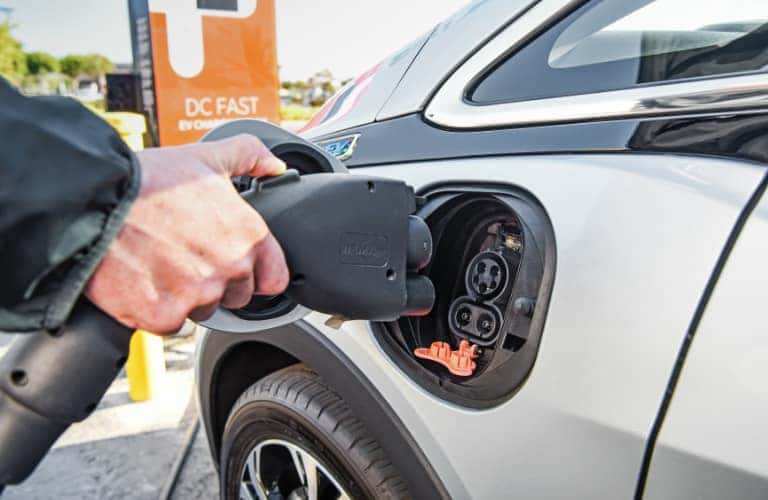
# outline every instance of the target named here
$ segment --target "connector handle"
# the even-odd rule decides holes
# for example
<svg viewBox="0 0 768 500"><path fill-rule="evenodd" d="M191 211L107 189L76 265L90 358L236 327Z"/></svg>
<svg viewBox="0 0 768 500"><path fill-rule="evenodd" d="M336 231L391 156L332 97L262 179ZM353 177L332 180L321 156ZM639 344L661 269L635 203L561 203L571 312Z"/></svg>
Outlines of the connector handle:
<svg viewBox="0 0 768 500"><path fill-rule="evenodd" d="M132 330L112 319L85 299L80 299L66 325L55 332L43 330L26 334L19 334L0 361L0 485L17 484L25 480L34 470L62 433L73 423L83 420L94 410L127 359Z"/></svg>

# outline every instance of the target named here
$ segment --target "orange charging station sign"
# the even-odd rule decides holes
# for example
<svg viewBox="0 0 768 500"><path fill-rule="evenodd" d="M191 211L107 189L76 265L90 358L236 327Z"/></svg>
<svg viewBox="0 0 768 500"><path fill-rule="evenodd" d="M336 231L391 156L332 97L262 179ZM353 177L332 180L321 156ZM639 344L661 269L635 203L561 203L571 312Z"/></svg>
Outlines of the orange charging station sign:
<svg viewBox="0 0 768 500"><path fill-rule="evenodd" d="M279 123L279 83L276 48L275 8L274 0L129 0L135 66L141 78L142 107L148 116L154 136L162 146L195 142L216 125L235 119L257 118Z"/></svg>

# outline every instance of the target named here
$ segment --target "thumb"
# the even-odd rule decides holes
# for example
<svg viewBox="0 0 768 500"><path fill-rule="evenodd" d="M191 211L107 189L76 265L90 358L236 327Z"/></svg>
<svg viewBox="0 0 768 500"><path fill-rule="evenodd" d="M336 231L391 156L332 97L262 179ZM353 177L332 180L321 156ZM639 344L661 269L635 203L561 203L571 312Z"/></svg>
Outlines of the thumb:
<svg viewBox="0 0 768 500"><path fill-rule="evenodd" d="M286 164L274 155L257 137L246 134L241 134L231 138L195 145L203 159L209 166L230 177L242 175L247 175L258 177L279 175L285 172Z"/></svg>

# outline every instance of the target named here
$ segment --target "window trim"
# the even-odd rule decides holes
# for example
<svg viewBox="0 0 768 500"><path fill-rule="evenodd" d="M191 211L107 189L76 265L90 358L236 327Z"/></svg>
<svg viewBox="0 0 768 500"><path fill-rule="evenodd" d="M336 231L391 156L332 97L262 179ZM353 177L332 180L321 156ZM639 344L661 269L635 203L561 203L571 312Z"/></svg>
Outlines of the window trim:
<svg viewBox="0 0 768 500"><path fill-rule="evenodd" d="M714 114L747 112L768 108L768 73L758 72L719 76L676 82L661 82L640 87L551 98L483 105L469 102L465 96L476 81L530 39L531 35L541 32L583 3L583 0L564 2L560 0L540 0L535 6L482 47L447 79L427 105L425 112L426 120L441 127L456 129L474 129L504 126L519 126L658 116Z"/></svg>

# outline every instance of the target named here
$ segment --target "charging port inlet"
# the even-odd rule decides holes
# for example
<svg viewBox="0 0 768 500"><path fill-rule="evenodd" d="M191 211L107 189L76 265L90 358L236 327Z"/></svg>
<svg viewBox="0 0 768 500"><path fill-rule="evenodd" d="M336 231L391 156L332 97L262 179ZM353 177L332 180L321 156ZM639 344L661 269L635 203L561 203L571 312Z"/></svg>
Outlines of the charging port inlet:
<svg viewBox="0 0 768 500"><path fill-rule="evenodd" d="M418 215L426 221L432 234L434 245L432 262L421 271L433 281L436 291L436 302L430 314L419 318L402 318L396 322L374 324L374 333L385 352L416 382L439 397L467 407L483 408L493 406L511 397L525 380L535 361L554 275L555 259L554 237L549 219L538 201L527 192L506 186L443 186L420 193L427 200ZM449 363L452 357L464 367L460 370Z"/></svg>

